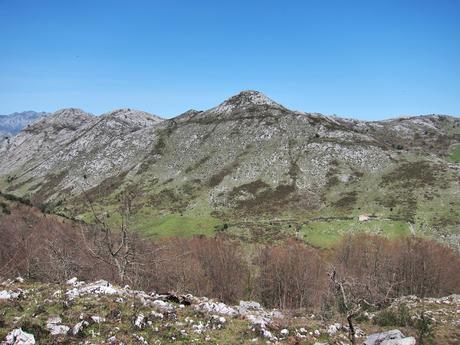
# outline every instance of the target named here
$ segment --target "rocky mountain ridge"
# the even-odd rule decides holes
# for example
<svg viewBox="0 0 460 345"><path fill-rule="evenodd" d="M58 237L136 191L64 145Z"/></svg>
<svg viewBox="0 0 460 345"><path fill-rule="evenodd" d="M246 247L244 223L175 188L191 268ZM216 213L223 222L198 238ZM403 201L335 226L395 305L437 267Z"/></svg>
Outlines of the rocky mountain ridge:
<svg viewBox="0 0 460 345"><path fill-rule="evenodd" d="M454 242L458 240L459 208L460 203L459 186L460 166L450 158L451 149L460 143L460 119L452 116L430 115L379 121L361 121L288 110L257 91L244 91L211 109L204 111L191 110L175 118L165 120L142 112L122 109L96 117L76 109L62 110L29 126L0 149L0 189L30 198L35 202L51 204L59 212L86 217L81 196L83 192L98 202L102 208L115 204L119 194L128 189L136 192L136 226L154 235L157 231L143 221L148 217L166 219L172 222L193 222L202 218L211 228L224 223L230 226L231 235L252 240L263 230L258 221L272 218L288 220L285 225L272 225L271 237L296 230L299 236L311 234L320 229L307 229L313 217L340 219L370 213L381 220L378 231L409 232L409 224L415 224L416 230L443 236ZM337 223L337 229L345 224Z"/></svg>

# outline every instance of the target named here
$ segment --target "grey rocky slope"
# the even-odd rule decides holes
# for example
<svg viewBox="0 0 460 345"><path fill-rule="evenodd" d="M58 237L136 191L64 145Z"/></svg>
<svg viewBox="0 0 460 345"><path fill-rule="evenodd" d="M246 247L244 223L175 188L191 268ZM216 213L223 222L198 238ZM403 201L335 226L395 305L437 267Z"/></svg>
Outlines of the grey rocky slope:
<svg viewBox="0 0 460 345"><path fill-rule="evenodd" d="M59 179L59 194L65 190L81 191L91 184L95 184L117 172L126 169L130 161L136 159L131 154L145 146L142 136L133 135L138 131L160 123L161 119L144 112L127 109L116 110L97 117L78 109L69 108L57 111L51 116L43 119L29 126L16 136L9 145L2 147L3 164L0 169L2 173L18 172L9 177L15 179L27 179L35 183L40 182L51 183ZM97 176L94 183L92 176ZM47 194L47 186L43 192ZM39 189L45 185L38 185ZM48 192L57 192L53 189ZM44 194L43 199L48 198Z"/></svg>
<svg viewBox="0 0 460 345"><path fill-rule="evenodd" d="M175 118L165 120L140 112L123 109L96 117L75 109L64 109L26 128L0 149L0 174L3 178L0 186L5 191L29 197L38 203L62 204L60 211L75 214L85 211L80 208L82 190L105 205L115 204L117 193L128 188L137 192L137 211L151 216L168 214L230 222L273 217L298 220L296 229L313 217L353 217L359 214L372 214L384 220L390 219L416 225L417 230L433 232L454 242L458 235L460 197L459 188L460 166L449 158L450 149L460 141L460 119L452 116L432 115L368 122L289 110L256 91L245 91L206 111L189 111Z"/></svg>

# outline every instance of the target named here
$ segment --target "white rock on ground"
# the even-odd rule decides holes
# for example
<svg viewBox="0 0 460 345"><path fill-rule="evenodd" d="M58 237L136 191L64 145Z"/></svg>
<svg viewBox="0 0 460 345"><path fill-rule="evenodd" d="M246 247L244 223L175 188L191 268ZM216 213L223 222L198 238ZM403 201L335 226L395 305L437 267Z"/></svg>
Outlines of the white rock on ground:
<svg viewBox="0 0 460 345"><path fill-rule="evenodd" d="M36 344L35 340L34 335L25 332L21 329L15 329L7 335L6 340L7 341L1 344L4 345L32 345Z"/></svg>
<svg viewBox="0 0 460 345"><path fill-rule="evenodd" d="M260 303L253 301L240 301L238 309L238 312L242 315L244 315L250 312L255 310L260 311L262 308L260 304Z"/></svg>
<svg viewBox="0 0 460 345"><path fill-rule="evenodd" d="M86 321L80 321L82 322L78 322L72 329L72 333L73 335L77 335L82 332L84 327L88 326L90 324Z"/></svg>
<svg viewBox="0 0 460 345"><path fill-rule="evenodd" d="M61 324L62 321L60 317L50 317L47 321L46 328L50 331L51 335L64 335L68 333L70 329L70 327Z"/></svg>
<svg viewBox="0 0 460 345"><path fill-rule="evenodd" d="M153 300L153 305L158 308L161 312L170 312L174 311L174 306L171 304L167 302L160 300L155 300L154 302Z"/></svg>
<svg viewBox="0 0 460 345"><path fill-rule="evenodd" d="M66 281L66 284L69 285L74 286L78 284L78 278L76 277L74 277Z"/></svg>
<svg viewBox="0 0 460 345"><path fill-rule="evenodd" d="M135 322L134 320L134 324L137 328L142 329L145 325L145 321L144 323L145 318L144 314L140 313L136 318Z"/></svg>
<svg viewBox="0 0 460 345"><path fill-rule="evenodd" d="M100 280L93 283L80 285L75 282L74 286L77 286L72 289L67 291L66 295L70 301L71 300L81 295L90 294L123 294L124 290L117 288L113 287L111 284L104 280Z"/></svg>
<svg viewBox="0 0 460 345"><path fill-rule="evenodd" d="M416 341L414 337L408 337L400 339L387 340L383 341L380 345L416 345Z"/></svg>
<svg viewBox="0 0 460 345"><path fill-rule="evenodd" d="M338 332L342 327L343 326L339 323L335 323L335 324L330 325L327 330L328 334L331 336Z"/></svg>
<svg viewBox="0 0 460 345"><path fill-rule="evenodd" d="M408 337L406 338L402 332L396 329L385 332L372 334L368 336L366 340L362 345L415 345L416 343L414 337Z"/></svg>
<svg viewBox="0 0 460 345"><path fill-rule="evenodd" d="M193 307L197 310L215 314L215 321L222 326L227 321L222 315L233 317L240 315L246 318L261 335L271 341L278 341L277 337L272 334L267 328L274 318L283 318L283 314L276 310L265 310L258 302L250 301L240 301L239 306L229 306L224 303L211 300L207 298L201 298L191 296L187 296L192 302ZM154 308L161 313L154 311L148 316L154 319L164 317L163 313L170 313L175 311L174 305L161 299L156 299L162 297L155 294L149 295L142 291L130 290L129 287L121 288L113 286L105 280L101 280L91 283L82 282L75 278L67 280L67 284L71 286L65 294L70 301L79 296L88 294L99 295L105 294L125 296L129 296L138 299L145 306L149 306ZM60 321L54 320L54 322L48 322L55 333L60 332L68 332L64 325L59 325ZM145 328L146 320L145 315L140 315L132 322L140 329ZM204 332L207 326L200 323L193 327L196 334ZM83 323L78 323L72 328L72 333L76 334L86 325ZM104 320L96 315L91 318L94 323L103 322ZM282 336L287 336L290 332L286 329L280 332ZM120 302L124 302L120 296Z"/></svg>
<svg viewBox="0 0 460 345"><path fill-rule="evenodd" d="M207 311L206 312L219 314L233 316L237 315L238 313L235 309L225 304L220 302L207 301L201 303L196 306L196 309L203 311Z"/></svg>
<svg viewBox="0 0 460 345"><path fill-rule="evenodd" d="M151 318L156 319L160 319L160 320L164 318L164 315L161 313L155 312L157 311L152 311L150 314Z"/></svg>
<svg viewBox="0 0 460 345"><path fill-rule="evenodd" d="M9 291L5 290L1 290L3 291L0 291L0 300L3 299L14 299L19 297L20 293L18 292Z"/></svg>
<svg viewBox="0 0 460 345"><path fill-rule="evenodd" d="M105 318L102 317L97 315L93 315L95 316L91 316L91 320L95 323L97 323L97 324L105 322Z"/></svg>

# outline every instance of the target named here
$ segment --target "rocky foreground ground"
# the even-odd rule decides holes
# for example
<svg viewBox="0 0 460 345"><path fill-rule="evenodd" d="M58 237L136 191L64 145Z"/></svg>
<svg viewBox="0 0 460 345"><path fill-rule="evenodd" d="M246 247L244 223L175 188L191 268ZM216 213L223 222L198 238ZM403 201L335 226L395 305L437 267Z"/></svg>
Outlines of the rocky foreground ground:
<svg viewBox="0 0 460 345"><path fill-rule="evenodd" d="M237 305L228 305L211 299L189 295L148 293L131 289L127 286L122 288L102 280L91 283L82 282L74 278L63 284L28 283L20 278L0 283L0 344L173 344L349 344L348 329L338 315L334 321L322 319L319 315L289 311L269 310L252 301L242 301ZM393 323L401 323L401 306L404 306L404 317L411 319L418 318L423 310L429 330L425 336L426 344L460 344L460 296L453 295L445 298L421 299L411 296L398 299L386 310L366 314L360 318L357 333L357 343L369 345L405 345L416 344L419 331L415 326L396 328Z"/></svg>

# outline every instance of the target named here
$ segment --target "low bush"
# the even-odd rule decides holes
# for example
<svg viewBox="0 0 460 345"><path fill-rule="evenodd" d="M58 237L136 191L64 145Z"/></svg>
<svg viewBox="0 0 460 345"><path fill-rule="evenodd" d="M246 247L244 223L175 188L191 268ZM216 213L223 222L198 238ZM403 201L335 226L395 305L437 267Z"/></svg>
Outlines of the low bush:
<svg viewBox="0 0 460 345"><path fill-rule="evenodd" d="M386 309L378 313L373 319L374 323L380 326L384 327L388 326L395 327L404 327L410 325L411 320L410 318L409 311L406 305L402 304L396 310L392 309Z"/></svg>

